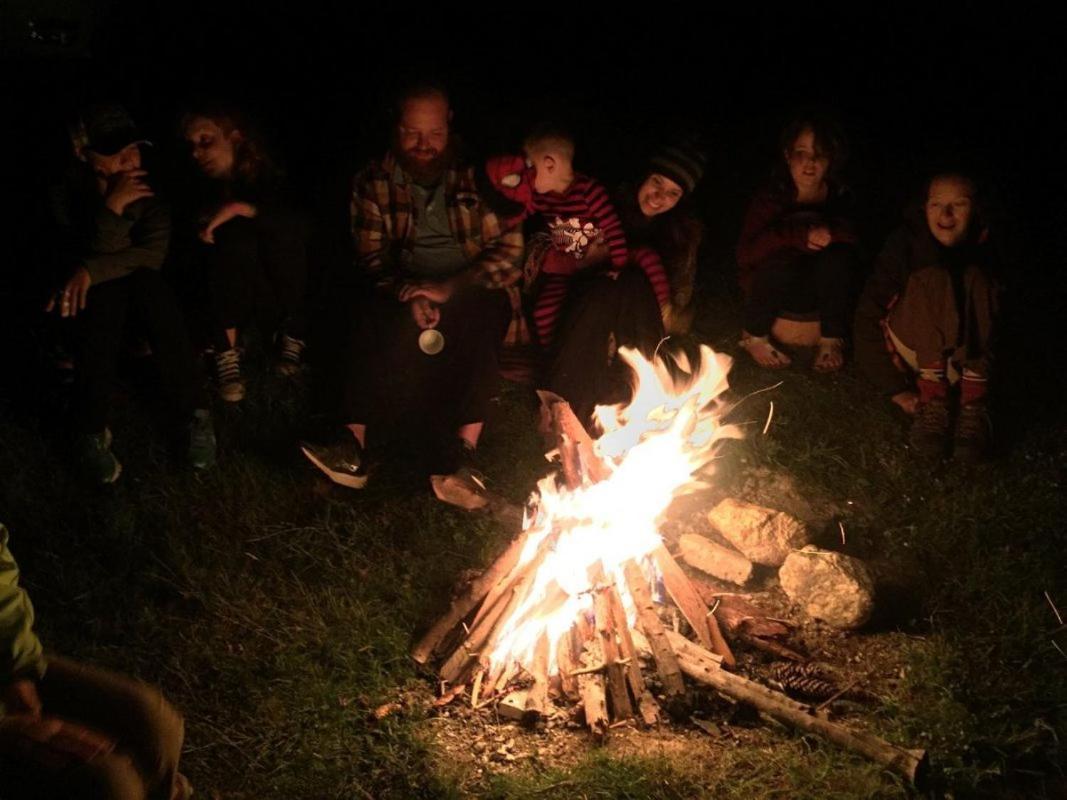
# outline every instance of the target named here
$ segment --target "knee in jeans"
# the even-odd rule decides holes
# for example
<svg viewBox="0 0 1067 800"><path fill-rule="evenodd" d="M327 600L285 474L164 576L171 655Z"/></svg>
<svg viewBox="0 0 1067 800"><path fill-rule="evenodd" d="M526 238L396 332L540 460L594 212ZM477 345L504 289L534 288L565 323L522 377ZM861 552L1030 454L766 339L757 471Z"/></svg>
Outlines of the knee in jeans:
<svg viewBox="0 0 1067 800"><path fill-rule="evenodd" d="M117 751L97 758L85 765L82 775L85 784L80 791L85 792L77 796L107 800L145 800L147 793L145 782L133 759L128 753Z"/></svg>

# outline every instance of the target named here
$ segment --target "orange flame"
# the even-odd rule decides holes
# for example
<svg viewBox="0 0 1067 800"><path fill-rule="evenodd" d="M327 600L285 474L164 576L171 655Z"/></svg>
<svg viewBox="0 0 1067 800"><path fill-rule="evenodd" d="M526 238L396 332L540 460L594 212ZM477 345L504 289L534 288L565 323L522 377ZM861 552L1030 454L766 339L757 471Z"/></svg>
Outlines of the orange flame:
<svg viewBox="0 0 1067 800"><path fill-rule="evenodd" d="M722 409L719 397L726 389L731 359L702 345L695 370L684 357L645 359L636 351L624 348L618 354L634 370L632 401L622 406L599 406L594 414L603 434L595 441L595 451L607 464L611 474L600 482L573 490L557 487L555 472L541 480L527 520L528 538L519 562L521 568L535 558L541 558L518 605L498 627L490 646L490 670L516 660L527 665L539 638L546 633L550 646L550 675L558 671L555 649L558 641L582 614L592 613L594 577L601 568L605 579L625 588L622 567L630 559L641 561L662 542L658 529L672 498L703 485L694 475L708 466L721 439L740 437L737 427L720 425ZM620 593L631 619L633 604L626 591Z"/></svg>

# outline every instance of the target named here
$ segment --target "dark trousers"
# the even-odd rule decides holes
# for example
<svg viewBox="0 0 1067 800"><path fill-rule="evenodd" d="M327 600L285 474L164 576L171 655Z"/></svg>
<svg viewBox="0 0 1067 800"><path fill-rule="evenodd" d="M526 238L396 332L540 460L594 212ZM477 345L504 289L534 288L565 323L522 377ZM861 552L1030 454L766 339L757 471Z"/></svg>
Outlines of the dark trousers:
<svg viewBox="0 0 1067 800"><path fill-rule="evenodd" d="M0 750L11 751L10 757L0 751L0 797L21 800L97 800L170 800L174 793L185 726L181 716L156 688L124 676L64 659L50 658L45 676L38 684L44 715L73 721L108 735L118 743L113 753L98 757L90 763L61 766L48 763L37 763L23 755L18 742L3 734L4 721L0 717Z"/></svg>
<svg viewBox="0 0 1067 800"><path fill-rule="evenodd" d="M146 333L156 361L166 405L177 421L184 421L197 408L208 408L208 403L199 368L191 347L184 319L173 292L157 271L142 268L127 276L90 287L86 307L76 318L78 349L75 384L76 427L80 433L99 433L107 426L123 334L128 321L134 321Z"/></svg>
<svg viewBox="0 0 1067 800"><path fill-rule="evenodd" d="M408 306L387 293L375 292L361 301L348 355L350 365L346 390L346 422L371 425L390 424L412 419L443 431L486 420L489 402L498 380L498 350L510 313L505 292L467 286L440 307L440 321L437 328L446 340L442 351L434 356L423 353L417 344L422 330L414 323Z"/></svg>
<svg viewBox="0 0 1067 800"><path fill-rule="evenodd" d="M651 285L645 273L631 264L614 279L603 273L575 277L557 334L556 345L548 360L544 386L568 401L583 423L589 421L595 405L622 402L628 399L631 378L629 368L614 354L618 347L634 347L650 359L664 335L661 313Z"/></svg>
<svg viewBox="0 0 1067 800"><path fill-rule="evenodd" d="M818 313L823 337L844 338L848 327L848 309L853 278L858 260L858 252L855 246L838 242L816 253L802 254L773 260L759 266L754 273L744 312L744 329L754 336L768 336L775 319L783 313L805 314Z"/></svg>
<svg viewBox="0 0 1067 800"><path fill-rule="evenodd" d="M306 315L307 257L305 224L299 213L284 209L263 209L254 219L236 218L214 230L215 243L208 248L209 334L211 342L217 350L229 349L226 329L243 329L255 320L302 340L306 339Z"/></svg>

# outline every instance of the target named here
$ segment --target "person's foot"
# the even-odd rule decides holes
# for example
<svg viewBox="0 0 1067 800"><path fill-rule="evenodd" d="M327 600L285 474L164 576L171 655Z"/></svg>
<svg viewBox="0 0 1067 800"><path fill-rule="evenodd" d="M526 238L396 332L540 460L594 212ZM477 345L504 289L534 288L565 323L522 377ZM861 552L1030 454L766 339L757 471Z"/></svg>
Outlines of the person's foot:
<svg viewBox="0 0 1067 800"><path fill-rule="evenodd" d="M342 440L337 443L322 445L304 441L300 442L300 448L307 459L333 482L354 489L361 489L367 484L368 476L365 454L355 437L346 434Z"/></svg>
<svg viewBox="0 0 1067 800"><path fill-rule="evenodd" d="M208 469L214 466L216 462L217 442L213 421L210 411L206 409L196 409L188 426L188 448L187 455L190 465L195 469Z"/></svg>
<svg viewBox="0 0 1067 800"><path fill-rule="evenodd" d="M220 397L227 402L237 402L245 398L245 387L240 368L240 351L236 348L232 348L215 353L215 360L217 386Z"/></svg>
<svg viewBox="0 0 1067 800"><path fill-rule="evenodd" d="M121 464L111 451L112 436L109 429L105 428L102 432L95 434L85 434L80 437L77 446L79 463L86 476L95 483L102 485L114 483L120 476L122 469Z"/></svg>
<svg viewBox="0 0 1067 800"><path fill-rule="evenodd" d="M743 332L739 345L746 350L756 363L765 368L777 369L786 367L791 364L791 359L772 345L768 336L753 336L747 332Z"/></svg>
<svg viewBox="0 0 1067 800"><path fill-rule="evenodd" d="M845 364L844 352L844 340L840 338L820 337L813 366L814 371L825 373L839 371Z"/></svg>
<svg viewBox="0 0 1067 800"><path fill-rule="evenodd" d="M967 463L974 463L982 460L987 454L991 439L992 427L986 404L982 402L974 402L961 406L957 419L954 439L953 456L956 461Z"/></svg>
<svg viewBox="0 0 1067 800"><path fill-rule="evenodd" d="M935 458L944 456L947 448L950 425L949 407L946 398L935 398L918 406L909 437L910 445L917 454L924 457Z"/></svg>
<svg viewBox="0 0 1067 800"><path fill-rule="evenodd" d="M277 360L275 364L275 373L280 377L292 377L300 372L302 364L303 352L306 345L304 341L282 333L279 338Z"/></svg>

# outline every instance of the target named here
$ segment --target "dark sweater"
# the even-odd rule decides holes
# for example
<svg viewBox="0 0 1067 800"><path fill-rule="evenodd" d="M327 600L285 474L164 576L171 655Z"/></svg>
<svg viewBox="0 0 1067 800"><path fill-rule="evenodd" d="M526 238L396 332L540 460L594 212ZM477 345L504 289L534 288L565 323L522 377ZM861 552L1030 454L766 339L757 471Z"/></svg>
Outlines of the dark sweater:
<svg viewBox="0 0 1067 800"><path fill-rule="evenodd" d="M155 197L141 199L128 205L121 216L106 207L91 175L73 174L64 184L53 189L51 195L51 208L57 236L55 244L66 267L85 265L94 285L123 277L140 268L159 270L166 256L171 234L171 220L169 207Z"/></svg>
<svg viewBox="0 0 1067 800"><path fill-rule="evenodd" d="M795 255L806 255L814 252L806 246L810 228L818 226L828 227L835 242L856 242L857 238L851 218L851 203L849 195L835 190L831 187L827 200L817 204L801 204L777 191L767 190L758 193L751 202L745 216L736 252L740 272L739 279L742 287L747 293L755 271L765 264Z"/></svg>

